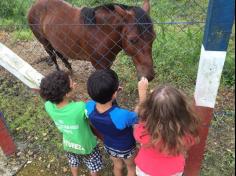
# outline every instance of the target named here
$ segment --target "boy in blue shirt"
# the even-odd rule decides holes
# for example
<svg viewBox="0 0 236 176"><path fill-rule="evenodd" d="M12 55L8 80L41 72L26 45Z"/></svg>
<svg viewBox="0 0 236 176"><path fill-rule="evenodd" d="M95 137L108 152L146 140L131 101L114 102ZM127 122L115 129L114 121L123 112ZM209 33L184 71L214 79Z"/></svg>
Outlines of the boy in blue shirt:
<svg viewBox="0 0 236 176"><path fill-rule="evenodd" d="M123 109L118 106L113 104L116 99L119 86L119 82L117 74L113 71L109 69L104 70L98 70L89 77L87 84L88 93L93 101L89 101L86 106L88 116L92 124L95 128L102 136L104 141L104 145L105 151L109 154L112 161L113 161L114 167L113 171L115 176L122 176L123 162L127 166L128 176L135 176L135 168L134 159L136 152L136 144L135 140L133 136L133 125L137 122L138 118L136 113Z"/></svg>

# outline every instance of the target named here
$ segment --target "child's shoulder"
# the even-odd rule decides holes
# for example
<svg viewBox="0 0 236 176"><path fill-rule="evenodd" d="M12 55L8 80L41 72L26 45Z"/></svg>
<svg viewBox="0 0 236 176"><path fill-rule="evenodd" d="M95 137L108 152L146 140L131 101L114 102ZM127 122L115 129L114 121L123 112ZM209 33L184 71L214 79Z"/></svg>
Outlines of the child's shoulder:
<svg viewBox="0 0 236 176"><path fill-rule="evenodd" d="M75 104L76 106L80 106L85 107L86 105L86 103L82 101L75 101L77 102L72 101L71 103Z"/></svg>
<svg viewBox="0 0 236 176"><path fill-rule="evenodd" d="M132 115L130 116L136 115L136 113L127 109L119 107L120 106L114 106L111 112L110 113L110 114L115 116L118 115L116 116L124 115L129 116Z"/></svg>
<svg viewBox="0 0 236 176"><path fill-rule="evenodd" d="M72 109L70 110L76 109L76 111L84 111L86 107L86 106L85 102L81 101L72 101L66 105L67 110L68 109Z"/></svg>
<svg viewBox="0 0 236 176"><path fill-rule="evenodd" d="M47 101L43 104L46 106L52 106L54 104L52 102L48 101Z"/></svg>
<svg viewBox="0 0 236 176"><path fill-rule="evenodd" d="M114 107L112 111L110 112L109 113L112 120L118 129L123 129L130 126L135 125L133 124L137 123L138 119L137 113L130 111L129 110L118 107Z"/></svg>
<svg viewBox="0 0 236 176"><path fill-rule="evenodd" d="M96 104L96 102L92 100L88 100L86 103L85 101L86 107L89 106L95 106Z"/></svg>
<svg viewBox="0 0 236 176"><path fill-rule="evenodd" d="M95 108L96 104L96 102L92 100L88 100L90 101L87 101L85 105L86 109L86 110L88 113L88 114L92 113Z"/></svg>

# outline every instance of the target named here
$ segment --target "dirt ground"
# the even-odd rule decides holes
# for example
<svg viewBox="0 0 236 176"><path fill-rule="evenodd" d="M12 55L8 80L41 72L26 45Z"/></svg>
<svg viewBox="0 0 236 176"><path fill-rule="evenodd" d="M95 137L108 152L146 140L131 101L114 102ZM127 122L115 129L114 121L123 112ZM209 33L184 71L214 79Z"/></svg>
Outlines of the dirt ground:
<svg viewBox="0 0 236 176"><path fill-rule="evenodd" d="M33 176L31 175L39 176L70 175L69 168L68 170L66 160L64 156L59 156L60 159L58 160L57 156L44 152L37 153L33 149L34 146L30 146L30 140L28 140L28 146L24 151L19 151L16 155L9 159L9 166L11 162L15 164L18 159L24 166L20 168L17 172L17 176ZM46 57L47 55L43 48L37 41L23 42L13 41L8 33L0 32L0 42L1 42L10 48L18 55L31 65L38 71L44 75L48 74L50 72L55 70L55 66L50 66L44 61L40 61L40 58ZM86 82L90 73L95 70L89 62L81 61L71 61L72 67L74 71L72 77L79 85L78 90L79 99L83 100L88 98L86 91ZM234 91L233 87L228 89L220 89L215 112L215 116L220 116L223 114L228 112L233 113L235 112L234 107L235 102L234 95ZM224 143L217 140L220 139L225 136L230 143L222 144L227 150L234 151L234 139L233 134L235 129L232 123L230 127L227 131L220 131L223 133L230 133L225 135L219 134L215 128L211 128L209 138L213 138L208 141L208 148L217 147L220 143ZM13 79L6 71L0 68L0 78L9 79ZM106 156L104 156L108 166L109 170L103 171L103 176L107 176L111 175L111 165ZM132 101L133 101L135 96L129 99L128 95L121 95L126 98L128 106L133 105ZM61 61L59 61L60 68L66 69ZM82 169L81 175L86 175L86 172Z"/></svg>
<svg viewBox="0 0 236 176"><path fill-rule="evenodd" d="M22 42L24 41L14 41L8 33L4 32L0 32L0 41L15 52L18 55L31 65L34 68L39 72L44 75L46 75L51 72L55 70L56 70L55 66L47 63L45 60L43 62L42 60L49 56L48 55L45 51L41 44L37 41L36 40L32 41ZM94 69L91 64L90 62L74 60L70 60L71 65L72 63L73 72L72 76L73 80L77 82L80 86L79 87L79 93L82 93L82 97L84 94L84 90L86 90L84 86L87 79L90 74ZM60 59L57 60L59 65L62 70L68 71L68 70L64 65Z"/></svg>

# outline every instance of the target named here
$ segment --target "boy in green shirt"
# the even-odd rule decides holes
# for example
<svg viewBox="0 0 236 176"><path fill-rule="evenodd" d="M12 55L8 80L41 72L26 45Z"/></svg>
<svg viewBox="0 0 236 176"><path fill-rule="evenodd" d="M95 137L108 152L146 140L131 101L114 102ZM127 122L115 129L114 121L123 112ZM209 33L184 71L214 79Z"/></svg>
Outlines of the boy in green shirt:
<svg viewBox="0 0 236 176"><path fill-rule="evenodd" d="M67 155L73 176L78 176L78 167L82 161L88 168L90 170L91 176L96 176L99 174L97 173L102 167L102 158L99 151L96 138L92 132L88 122L88 119L85 113L85 102L74 102L70 96L70 94L73 89L75 85L70 78L69 75L62 71L55 71L47 76L41 81L40 88L40 95L45 101L46 99L45 108L47 112L52 119L59 130L63 135L63 143L64 149L67 153Z"/></svg>

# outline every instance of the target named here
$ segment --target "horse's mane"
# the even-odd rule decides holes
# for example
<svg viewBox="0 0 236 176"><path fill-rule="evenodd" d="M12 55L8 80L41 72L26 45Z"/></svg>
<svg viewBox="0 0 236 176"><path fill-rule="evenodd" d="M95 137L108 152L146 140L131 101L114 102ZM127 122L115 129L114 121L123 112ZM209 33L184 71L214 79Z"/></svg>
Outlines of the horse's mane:
<svg viewBox="0 0 236 176"><path fill-rule="evenodd" d="M96 22L95 13L96 11L101 9L109 11L115 11L115 7L116 5L126 10L133 10L135 13L135 23L137 23L140 34L147 33L145 32L153 33L153 25L152 21L150 17L142 8L134 6L129 6L121 4L111 3L113 4L107 4L93 8L86 8L88 7L83 8L81 12L81 16L83 17L84 23L84 24L89 25L93 25L97 24Z"/></svg>

